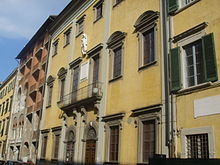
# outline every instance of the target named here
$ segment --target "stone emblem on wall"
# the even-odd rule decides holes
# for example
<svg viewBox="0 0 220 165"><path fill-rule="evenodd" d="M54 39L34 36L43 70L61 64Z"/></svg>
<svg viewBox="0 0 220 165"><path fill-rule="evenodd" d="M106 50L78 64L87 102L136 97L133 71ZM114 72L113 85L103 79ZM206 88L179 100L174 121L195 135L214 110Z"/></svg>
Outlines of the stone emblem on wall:
<svg viewBox="0 0 220 165"><path fill-rule="evenodd" d="M84 32L82 35L81 43L82 41L81 49L83 56L85 56L87 52L87 36Z"/></svg>

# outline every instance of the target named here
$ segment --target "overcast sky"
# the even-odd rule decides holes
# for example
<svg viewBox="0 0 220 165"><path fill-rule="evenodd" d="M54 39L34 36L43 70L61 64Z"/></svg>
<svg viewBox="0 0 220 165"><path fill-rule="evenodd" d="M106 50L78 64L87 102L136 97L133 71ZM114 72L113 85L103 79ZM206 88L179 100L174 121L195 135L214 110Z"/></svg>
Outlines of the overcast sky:
<svg viewBox="0 0 220 165"><path fill-rule="evenodd" d="M48 17L50 15L56 15L60 13L64 8L71 0L0 0L0 57L1 55L0 64L0 81L4 81L4 80L17 65L15 58L19 53L25 45L31 38Z"/></svg>

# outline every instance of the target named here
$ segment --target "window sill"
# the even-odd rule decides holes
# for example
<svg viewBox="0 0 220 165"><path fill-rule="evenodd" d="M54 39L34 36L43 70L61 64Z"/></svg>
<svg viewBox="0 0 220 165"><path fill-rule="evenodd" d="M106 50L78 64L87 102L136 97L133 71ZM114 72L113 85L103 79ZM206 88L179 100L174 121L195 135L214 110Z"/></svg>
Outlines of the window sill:
<svg viewBox="0 0 220 165"><path fill-rule="evenodd" d="M110 80L109 79L109 83L113 82L122 78L122 75L119 76L114 78Z"/></svg>
<svg viewBox="0 0 220 165"><path fill-rule="evenodd" d="M146 64L138 68L138 71L142 70L151 66L157 63L157 61L153 61L153 62Z"/></svg>
<svg viewBox="0 0 220 165"><path fill-rule="evenodd" d="M199 84L195 86L190 87L183 89L182 89L176 92L179 94L185 94L192 93L192 92L203 88L208 87L212 85L212 82L204 82L206 83Z"/></svg>
<svg viewBox="0 0 220 165"><path fill-rule="evenodd" d="M83 35L83 31L81 32L79 32L76 36L77 39L82 33Z"/></svg>
<svg viewBox="0 0 220 165"><path fill-rule="evenodd" d="M192 2L189 4L185 6L180 8L175 12L172 14L170 15L175 15L181 12L190 7L196 3L200 1L201 0L194 0L196 1Z"/></svg>
<svg viewBox="0 0 220 165"><path fill-rule="evenodd" d="M100 19L104 17L103 16L102 14L99 18L95 18L97 19L93 21L95 22L93 22L94 24L100 20Z"/></svg>

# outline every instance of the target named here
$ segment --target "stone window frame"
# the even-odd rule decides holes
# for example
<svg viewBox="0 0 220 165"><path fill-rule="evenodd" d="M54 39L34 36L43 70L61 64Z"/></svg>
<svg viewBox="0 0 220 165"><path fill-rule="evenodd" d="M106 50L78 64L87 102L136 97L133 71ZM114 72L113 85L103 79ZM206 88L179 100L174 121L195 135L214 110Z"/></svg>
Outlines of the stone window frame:
<svg viewBox="0 0 220 165"><path fill-rule="evenodd" d="M89 84L93 83L93 76L94 62L94 58L98 57L99 59L99 67L98 80L99 78L98 82L99 82L101 77L100 78L101 74L100 76L101 69L100 71L101 67L101 63L100 59L101 61L102 52L103 44L101 43L95 46L95 47L88 51L88 53L87 53L89 58L90 58L89 73Z"/></svg>
<svg viewBox="0 0 220 165"><path fill-rule="evenodd" d="M61 143L62 127L60 126L52 128L51 127L52 133L52 151L51 160L56 161L60 160L59 159L60 153L59 154L61 147ZM56 144L57 146L56 140L56 136L60 137L59 138L58 150L57 153L56 153L55 152ZM55 157L55 153L56 154L57 154L57 157Z"/></svg>
<svg viewBox="0 0 220 165"><path fill-rule="evenodd" d="M66 84L65 86L66 81L65 81L67 74L67 69L66 69L63 67L59 69L57 76L58 76L59 84L58 100L58 102L62 101L62 99L65 95L65 88ZM62 90L61 87L62 89L62 85L63 85L63 89L64 87L63 91ZM62 92L63 92L64 93L60 93ZM64 84L62 84L63 82Z"/></svg>
<svg viewBox="0 0 220 165"><path fill-rule="evenodd" d="M157 26L159 19L159 12L150 10L149 10L140 15L136 21L134 26L135 30L134 33L137 33L138 43L138 70L141 70L152 65L156 64L158 59L158 24ZM144 61L144 38L143 34L151 30L153 29L154 33L154 60L150 62L145 64Z"/></svg>
<svg viewBox="0 0 220 165"><path fill-rule="evenodd" d="M71 38L72 27L69 28L69 29L64 32L64 47L63 45L64 48L70 44Z"/></svg>
<svg viewBox="0 0 220 165"><path fill-rule="evenodd" d="M113 8L114 8L120 4L120 3L124 1L125 0L113 0Z"/></svg>
<svg viewBox="0 0 220 165"><path fill-rule="evenodd" d="M55 40L52 44L52 57L58 54L58 53L59 39Z"/></svg>
<svg viewBox="0 0 220 165"><path fill-rule="evenodd" d="M109 68L109 82L111 82L118 79L122 78L123 74L124 62L125 46L125 38L127 34L127 33L119 31L117 31L113 33L112 34L109 38L107 42L107 49L109 49L110 67ZM113 72L114 74L114 59L115 55L114 50L115 50L121 47L121 74L115 77L114 78Z"/></svg>
<svg viewBox="0 0 220 165"><path fill-rule="evenodd" d="M104 4L104 0L100 0L100 1L96 3L93 7L94 15L94 24L96 22L103 17L103 11L104 7L103 9ZM98 8L101 7L101 14L102 15L98 16Z"/></svg>
<svg viewBox="0 0 220 165"><path fill-rule="evenodd" d="M187 141L187 137L186 137L187 135L200 134L208 134L208 138L209 154L209 158L215 158L215 149L214 132L214 128L212 126L208 126L206 127L190 128L184 128L180 130L181 138L181 158L187 158L187 151L186 147Z"/></svg>
<svg viewBox="0 0 220 165"><path fill-rule="evenodd" d="M106 148L105 149L105 153L106 163L115 163L119 163L120 159L120 154L121 146L120 148L121 141L121 137L122 125L123 119L125 115L125 113L119 113L115 114L102 117L102 121L105 122L105 144ZM113 126L118 126L119 128L119 132L118 149L118 161L116 162L115 161L113 162L110 161L110 127L112 127Z"/></svg>
<svg viewBox="0 0 220 165"><path fill-rule="evenodd" d="M40 159L42 160L45 160L47 155L48 140L50 139L48 139L50 130L48 129L44 129L46 130L41 130L41 148L40 153L41 151L40 155ZM45 142L44 144L45 136L47 139L46 146L44 146ZM43 155L43 151L44 153L46 155ZM45 151L44 149L45 147Z"/></svg>
<svg viewBox="0 0 220 165"><path fill-rule="evenodd" d="M138 151L137 153L138 163L149 163L147 162L143 162L143 154L142 150L143 144L143 122L148 121L154 121L155 123L155 154L159 152L159 138L160 134L159 130L159 126L161 119L161 109L162 105L160 104L156 104L150 106L132 110L132 116L135 117L135 127L138 128L137 134L138 140L138 145L137 147Z"/></svg>
<svg viewBox="0 0 220 165"><path fill-rule="evenodd" d="M51 106L52 102L53 98L52 100L53 92L53 87L55 79L54 77L50 75L47 79L46 84L47 82L47 93L46 104L46 108L52 107Z"/></svg>
<svg viewBox="0 0 220 165"><path fill-rule="evenodd" d="M84 31L85 26L84 28L85 24L85 16L87 15L83 15L83 16L79 18L76 22L76 37L80 36ZM80 26L82 26L82 29L80 29Z"/></svg>

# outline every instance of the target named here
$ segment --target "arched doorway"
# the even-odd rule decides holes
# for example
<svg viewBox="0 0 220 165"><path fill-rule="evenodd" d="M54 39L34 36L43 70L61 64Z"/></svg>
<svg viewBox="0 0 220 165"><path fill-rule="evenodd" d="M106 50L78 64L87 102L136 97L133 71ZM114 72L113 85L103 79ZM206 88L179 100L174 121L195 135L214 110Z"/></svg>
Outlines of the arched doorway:
<svg viewBox="0 0 220 165"><path fill-rule="evenodd" d="M69 131L67 138L66 147L66 162L65 160L66 164L65 162L66 165L73 164L74 164L74 157L75 141L75 136L73 131Z"/></svg>
<svg viewBox="0 0 220 165"><path fill-rule="evenodd" d="M86 145L85 160L85 164L88 165L95 165L96 159L95 160L96 156L96 138L97 140L96 130L92 127L91 126L88 130L86 140Z"/></svg>

